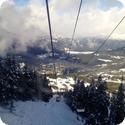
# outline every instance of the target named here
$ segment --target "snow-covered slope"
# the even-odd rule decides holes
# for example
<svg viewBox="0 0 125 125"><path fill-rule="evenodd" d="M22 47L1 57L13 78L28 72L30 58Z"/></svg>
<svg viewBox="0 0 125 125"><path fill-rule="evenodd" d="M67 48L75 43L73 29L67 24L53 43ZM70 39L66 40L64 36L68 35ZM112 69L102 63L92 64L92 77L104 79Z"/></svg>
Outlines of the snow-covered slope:
<svg viewBox="0 0 125 125"><path fill-rule="evenodd" d="M15 109L14 113L11 113L7 110L0 108L0 116L2 120L0 125L35 125L82 125L84 124L76 119L76 114L74 114L64 102L63 100L59 102L56 102L56 98L55 97L51 99L49 103L45 103L40 101L41 102L33 102L29 101L25 102L16 102L15 105Z"/></svg>

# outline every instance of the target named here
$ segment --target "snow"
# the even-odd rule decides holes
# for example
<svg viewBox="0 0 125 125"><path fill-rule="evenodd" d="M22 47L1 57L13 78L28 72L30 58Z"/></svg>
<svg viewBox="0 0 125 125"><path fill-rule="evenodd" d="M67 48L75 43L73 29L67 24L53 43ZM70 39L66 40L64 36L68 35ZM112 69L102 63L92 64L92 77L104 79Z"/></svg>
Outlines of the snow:
<svg viewBox="0 0 125 125"><path fill-rule="evenodd" d="M106 82L111 83L109 82L114 83L119 83L120 85L121 81L120 79L114 80L108 79L110 80L106 80Z"/></svg>
<svg viewBox="0 0 125 125"><path fill-rule="evenodd" d="M59 92L63 92L71 90L73 90L73 85L75 85L75 82L73 78L72 77L62 78L58 77L57 79L50 78L48 77L49 82L49 86L51 86L53 93ZM85 85L85 87L90 86L90 83L86 83L88 82L84 83Z"/></svg>
<svg viewBox="0 0 125 125"><path fill-rule="evenodd" d="M98 59L99 61L108 62L112 62L112 60L104 59Z"/></svg>
<svg viewBox="0 0 125 125"><path fill-rule="evenodd" d="M85 55L89 54L93 54L95 52L87 51L85 52L73 51L68 52L71 54L85 54Z"/></svg>
<svg viewBox="0 0 125 125"><path fill-rule="evenodd" d="M29 101L25 102L15 102L15 108L14 113L10 113L8 110L1 108L0 109L0 116L2 120L1 122L0 120L0 125L83 125L83 123L82 122L77 120L77 118L76 114L71 111L68 106L64 103L63 98L62 98L60 102L56 102L56 97L53 97L50 101L49 103L41 102L42 101L36 102ZM5 124L3 123L4 121L5 123Z"/></svg>
<svg viewBox="0 0 125 125"><path fill-rule="evenodd" d="M3 122L0 117L0 125L8 125L4 123Z"/></svg>
<svg viewBox="0 0 125 125"><path fill-rule="evenodd" d="M46 54L42 55L44 54L40 55L38 55L38 58L43 59L48 57L48 55Z"/></svg>
<svg viewBox="0 0 125 125"><path fill-rule="evenodd" d="M106 67L108 65L106 64L100 64L95 66L102 67Z"/></svg>
<svg viewBox="0 0 125 125"><path fill-rule="evenodd" d="M85 87L91 86L90 85L90 83L86 83L88 82L84 83Z"/></svg>
<svg viewBox="0 0 125 125"><path fill-rule="evenodd" d="M24 68L25 64L26 63L20 63L20 68Z"/></svg>
<svg viewBox="0 0 125 125"><path fill-rule="evenodd" d="M102 76L104 77L108 77L112 78L113 76L113 75L105 73L103 73Z"/></svg>
<svg viewBox="0 0 125 125"><path fill-rule="evenodd" d="M68 90L72 90L73 88L73 84L74 86L75 82L72 77L62 78L58 77L57 79L50 78L48 77L50 83L48 84L52 87L52 91L55 92L61 92L59 91L63 92Z"/></svg>
<svg viewBox="0 0 125 125"><path fill-rule="evenodd" d="M101 54L94 54L95 56L99 56Z"/></svg>
<svg viewBox="0 0 125 125"><path fill-rule="evenodd" d="M118 60L124 57L116 56L111 56L111 58L118 59Z"/></svg>
<svg viewBox="0 0 125 125"><path fill-rule="evenodd" d="M123 68L118 71L122 72L125 72L125 68Z"/></svg>
<svg viewBox="0 0 125 125"><path fill-rule="evenodd" d="M118 125L125 125L125 118L124 121L120 124Z"/></svg>
<svg viewBox="0 0 125 125"><path fill-rule="evenodd" d="M96 76L99 76L103 74L104 74L104 72L100 72L96 74L98 75Z"/></svg>
<svg viewBox="0 0 125 125"><path fill-rule="evenodd" d="M80 113L85 111L85 109L77 109L77 113L78 111Z"/></svg>

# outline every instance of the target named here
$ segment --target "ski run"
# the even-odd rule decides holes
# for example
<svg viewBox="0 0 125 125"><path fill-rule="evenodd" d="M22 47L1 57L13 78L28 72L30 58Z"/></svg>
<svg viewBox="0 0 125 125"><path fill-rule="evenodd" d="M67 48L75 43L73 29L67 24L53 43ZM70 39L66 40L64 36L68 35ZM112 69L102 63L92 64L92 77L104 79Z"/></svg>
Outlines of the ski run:
<svg viewBox="0 0 125 125"><path fill-rule="evenodd" d="M50 100L51 101L47 103L39 101L40 102L34 102L30 101L24 102L15 102L15 107L13 112L11 113L6 109L0 108L0 117L1 117L0 121L0 125L83 125L83 123L77 120L77 118L76 114L71 111L68 106L64 103L63 98L60 102L56 102L56 97L54 97Z"/></svg>

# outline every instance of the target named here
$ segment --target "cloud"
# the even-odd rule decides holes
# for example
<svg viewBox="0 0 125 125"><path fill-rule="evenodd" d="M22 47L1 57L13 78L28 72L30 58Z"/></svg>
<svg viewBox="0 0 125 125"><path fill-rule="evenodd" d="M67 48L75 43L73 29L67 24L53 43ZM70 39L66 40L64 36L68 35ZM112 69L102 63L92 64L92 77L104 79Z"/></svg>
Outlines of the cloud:
<svg viewBox="0 0 125 125"><path fill-rule="evenodd" d="M83 4L78 24L76 33L76 37L95 36L103 36L103 37L107 36L118 23L124 15L125 11L125 9L124 7L120 7L116 5L112 7L109 8L105 11L99 7L100 3L100 0L85 0L85 2L83 2ZM74 26L75 21L78 7L79 3L78 0L73 0L73 2L70 0L64 1L64 3L57 0L52 0L51 5L51 13L52 21L53 33L62 36L71 37ZM113 38L118 38L125 39L124 35L125 31L124 29L125 23L124 21L119 27L112 37ZM117 0L115 1L111 4L117 3Z"/></svg>
<svg viewBox="0 0 125 125"><path fill-rule="evenodd" d="M5 0L0 0L0 6L5 2L7 1Z"/></svg>
<svg viewBox="0 0 125 125"><path fill-rule="evenodd" d="M125 6L125 0L117 0L120 2Z"/></svg>
<svg viewBox="0 0 125 125"><path fill-rule="evenodd" d="M40 0L31 0L24 6L20 6L16 4L13 0L4 0L2 1L0 0L0 6L1 4L0 11L0 55L2 52L2 54L6 52L10 46L14 44L16 40L17 47L16 50L19 51L26 51L26 46L31 46L35 43L37 39L44 35L49 35L47 18L45 2L44 2ZM108 9L105 11L99 7L100 3L100 0L84 0L81 12L75 37L97 36L102 36L104 37L108 35L111 31L114 28L124 15L125 11L125 7L120 8L116 6ZM61 1L57 0L50 0L50 11L52 26L52 31L54 35L54 36L71 37L72 35L73 30L76 17L77 11L79 4L78 0L65 0ZM112 38L125 39L124 32L125 34L125 21L124 21L113 35ZM119 0L123 4L124 4L124 0Z"/></svg>
<svg viewBox="0 0 125 125"><path fill-rule="evenodd" d="M35 42L38 39L44 34L44 30L42 29L47 29L44 27L48 25L47 24L46 21L41 21L44 20L44 15L45 13L43 8L41 7L37 7L31 4L25 7L19 7L13 2L6 2L1 6L0 11L0 54L2 54L2 55L8 51L9 47L11 47L14 43L18 44L16 50L21 51L26 51L26 47L28 46L32 46ZM40 11L41 13L41 14L39 13ZM43 23L45 22L46 24Z"/></svg>

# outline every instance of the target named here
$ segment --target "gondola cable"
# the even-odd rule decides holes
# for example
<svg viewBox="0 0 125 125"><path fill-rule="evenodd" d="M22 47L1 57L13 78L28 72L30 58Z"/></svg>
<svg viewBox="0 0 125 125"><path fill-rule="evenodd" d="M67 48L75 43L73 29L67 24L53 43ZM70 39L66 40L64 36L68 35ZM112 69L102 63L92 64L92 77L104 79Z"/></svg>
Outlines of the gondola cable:
<svg viewBox="0 0 125 125"><path fill-rule="evenodd" d="M52 58L55 59L54 47L53 42L52 30L51 25L50 13L48 0L46 0L46 7L48 20L49 30L50 37L51 47L52 54ZM56 78L57 75L56 70L56 66L54 61L53 65L54 67L54 74Z"/></svg>
<svg viewBox="0 0 125 125"><path fill-rule="evenodd" d="M84 0L80 0L80 2L77 15L74 28L73 31L71 39L71 46L69 48L69 53L70 55L70 50L72 46L72 44L74 40L75 35L78 22L80 14L83 1Z"/></svg>

